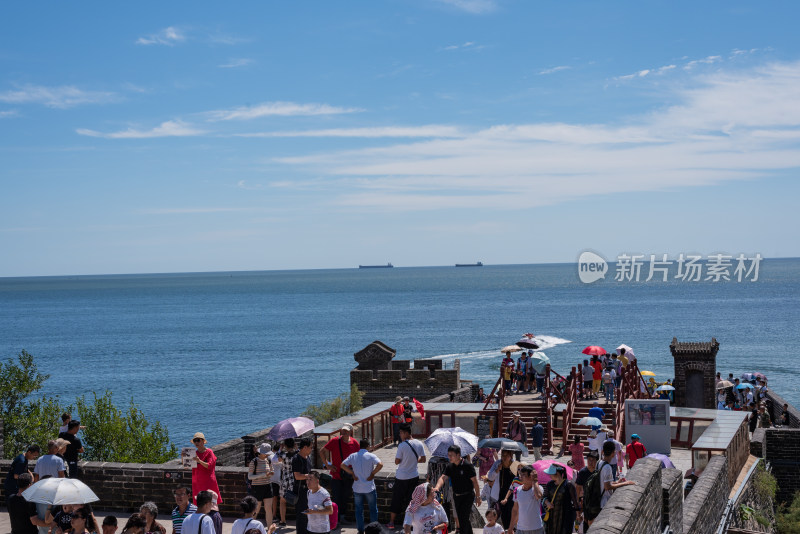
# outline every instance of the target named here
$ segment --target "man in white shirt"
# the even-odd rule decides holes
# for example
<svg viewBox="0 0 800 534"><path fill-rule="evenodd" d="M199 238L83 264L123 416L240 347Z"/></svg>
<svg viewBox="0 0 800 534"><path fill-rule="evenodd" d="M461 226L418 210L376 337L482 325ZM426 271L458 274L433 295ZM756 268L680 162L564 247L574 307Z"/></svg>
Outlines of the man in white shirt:
<svg viewBox="0 0 800 534"><path fill-rule="evenodd" d="M600 481L603 491L600 506L604 508L614 490L629 485L636 485L635 481L627 481L615 482L610 462L616 453L615 444L607 440L602 446L603 462L599 465L600 471Z"/></svg>
<svg viewBox="0 0 800 534"><path fill-rule="evenodd" d="M353 476L353 489L357 529L359 534L363 534L365 529L364 520L364 506L365 500L369 508L370 522L378 521L377 495L374 477L384 466L375 454L368 452L369 440L363 439L359 442L360 450L348 456L341 464L340 468Z"/></svg>
<svg viewBox="0 0 800 534"><path fill-rule="evenodd" d="M614 439L614 434L612 431L608 431L607 435L606 442L612 442L615 447L615 452L610 462L609 462L612 467L613 475L613 480L616 481L618 477L620 466L624 465L624 454L625 446L620 442Z"/></svg>
<svg viewBox="0 0 800 534"><path fill-rule="evenodd" d="M544 527L540 511L543 489L538 483L538 473L529 465L521 465L518 471L523 485L515 489L513 494L514 504L510 524L506 534L544 534Z"/></svg>
<svg viewBox="0 0 800 534"><path fill-rule="evenodd" d="M424 448L421 442L411 437L411 426L408 422L400 425L400 437L401 441L397 448L395 463L397 465L390 509L390 523L386 526L392 531L395 527L394 523L397 514L404 514L412 496L414 490L419 483L418 464L426 462L426 458Z"/></svg>
<svg viewBox="0 0 800 534"><path fill-rule="evenodd" d="M308 516L306 531L318 534L326 534L330 532L330 516L333 512L333 503L330 495L327 490L321 487L319 480L319 473L316 471L310 471L306 479L307 487L307 496L308 508L304 513Z"/></svg>
<svg viewBox="0 0 800 534"><path fill-rule="evenodd" d="M45 478L64 478L66 475L66 466L63 459L57 456L58 448L58 443L54 440L48 441L48 454L39 458L34 469L34 480L38 481Z"/></svg>
<svg viewBox="0 0 800 534"><path fill-rule="evenodd" d="M196 499L197 511L184 519L181 530L183 534L216 534L213 520L208 514L211 510L212 506L213 494L209 491L202 491L197 494Z"/></svg>

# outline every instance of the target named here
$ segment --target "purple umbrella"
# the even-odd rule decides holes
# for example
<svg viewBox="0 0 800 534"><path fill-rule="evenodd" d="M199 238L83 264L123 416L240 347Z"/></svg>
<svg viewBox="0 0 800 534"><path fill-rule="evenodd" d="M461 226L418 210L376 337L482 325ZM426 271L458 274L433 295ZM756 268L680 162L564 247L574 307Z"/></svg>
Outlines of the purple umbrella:
<svg viewBox="0 0 800 534"><path fill-rule="evenodd" d="M295 438L315 428L314 422L310 419L305 417L291 418L281 421L272 427L266 438L275 441L282 441L289 438Z"/></svg>
<svg viewBox="0 0 800 534"><path fill-rule="evenodd" d="M661 461L662 465L662 468L674 468L675 466L671 461L668 456L662 454L656 453L652 453L647 455L647 457L651 457Z"/></svg>

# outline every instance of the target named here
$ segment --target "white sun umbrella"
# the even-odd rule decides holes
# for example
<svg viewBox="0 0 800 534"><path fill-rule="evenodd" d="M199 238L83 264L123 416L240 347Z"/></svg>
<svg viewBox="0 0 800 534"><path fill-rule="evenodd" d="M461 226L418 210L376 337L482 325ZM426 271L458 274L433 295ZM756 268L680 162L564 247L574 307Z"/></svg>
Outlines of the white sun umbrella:
<svg viewBox="0 0 800 534"><path fill-rule="evenodd" d="M591 417L586 416L580 419L577 424L583 426L591 426L593 427L598 426L602 426L602 422L599 418Z"/></svg>
<svg viewBox="0 0 800 534"><path fill-rule="evenodd" d="M425 440L425 444L431 452L432 456L447 458L447 453L450 446L455 445L460 447L462 457L476 452L478 448L478 437L470 433L459 427L453 428L440 428L436 430Z"/></svg>
<svg viewBox="0 0 800 534"><path fill-rule="evenodd" d="M672 386L668 385L663 385L656 388L656 391L673 391L676 389Z"/></svg>
<svg viewBox="0 0 800 534"><path fill-rule="evenodd" d="M616 351L618 355L621 353L621 349L625 349L627 357L628 356L635 356L634 351L630 346L623 344L616 348Z"/></svg>
<svg viewBox="0 0 800 534"><path fill-rule="evenodd" d="M42 503L54 505L63 505L82 504L99 501L97 495L84 483L79 480L70 478L48 478L39 481L23 492L22 496L29 502Z"/></svg>

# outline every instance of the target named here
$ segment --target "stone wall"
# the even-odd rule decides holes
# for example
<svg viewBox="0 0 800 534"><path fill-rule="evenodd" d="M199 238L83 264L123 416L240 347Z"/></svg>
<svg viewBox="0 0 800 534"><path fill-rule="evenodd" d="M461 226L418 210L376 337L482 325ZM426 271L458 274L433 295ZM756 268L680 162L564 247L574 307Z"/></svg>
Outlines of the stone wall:
<svg viewBox="0 0 800 534"><path fill-rule="evenodd" d="M664 531L661 527L662 512L662 475L661 462L652 458L644 458L637 461L634 467L628 473L627 479L636 481L636 485L623 487L615 491L604 508L588 530L588 534L660 534Z"/></svg>
<svg viewBox="0 0 800 534"><path fill-rule="evenodd" d="M765 451L764 456L771 465L773 474L778 482L778 490L776 498L779 503L790 501L796 491L800 491L800 429L795 428L765 429Z"/></svg>
<svg viewBox="0 0 800 534"><path fill-rule="evenodd" d="M687 534L711 534L715 533L728 500L730 489L727 468L727 457L720 455L715 455L710 460L691 491L684 500L683 507L683 532Z"/></svg>
<svg viewBox="0 0 800 534"><path fill-rule="evenodd" d="M765 434L763 428L758 428L751 434L750 447L750 454L758 458L764 458Z"/></svg>
<svg viewBox="0 0 800 534"><path fill-rule="evenodd" d="M773 532L774 516L774 504L772 499L759 493L755 483L756 478L764 469L762 461L753 465L746 480L742 483L732 504L732 510L727 523L728 529L737 528L752 533L762 532L766 533ZM740 506L746 506L753 509L754 513L747 518L740 511ZM759 523L759 519L768 521L770 525L766 526Z"/></svg>
<svg viewBox="0 0 800 534"><path fill-rule="evenodd" d="M364 395L363 402L365 406L384 401L394 401L396 396L408 396L424 402L430 399L461 389L460 370L458 366L453 369L440 369L435 366L441 366L441 360L418 360L421 368L417 368L417 360L415 360L415 369L399 368L404 367L401 361L391 361L392 370L359 370L355 369L350 372L350 383L358 388Z"/></svg>
<svg viewBox="0 0 800 534"><path fill-rule="evenodd" d="M767 407L771 409L769 414L774 424L779 421L783 411L783 404L789 404L790 424L790 428L800 428L800 411L791 404L773 391L769 390L766 394L767 402Z"/></svg>
<svg viewBox="0 0 800 534"><path fill-rule="evenodd" d="M472 403L477 396L481 385L478 384L468 384L455 391L432 398L429 399L425 402L446 403L450 402L459 403Z"/></svg>
<svg viewBox="0 0 800 534"><path fill-rule="evenodd" d="M673 534L683 534L683 474L679 469L670 468L661 470L662 508L661 532L663 532L669 524Z"/></svg>

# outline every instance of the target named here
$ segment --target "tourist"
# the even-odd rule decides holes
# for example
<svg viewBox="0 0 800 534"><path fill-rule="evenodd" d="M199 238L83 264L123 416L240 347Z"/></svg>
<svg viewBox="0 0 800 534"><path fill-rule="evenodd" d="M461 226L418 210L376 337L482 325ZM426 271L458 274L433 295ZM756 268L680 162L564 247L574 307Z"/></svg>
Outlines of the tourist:
<svg viewBox="0 0 800 534"><path fill-rule="evenodd" d="M758 417L759 415L758 410L754 402L750 402L748 406L751 412L748 420L749 430L751 434L756 430L758 423Z"/></svg>
<svg viewBox="0 0 800 534"><path fill-rule="evenodd" d="M543 426L539 423L537 418L534 417L530 435L531 435L532 448L536 462L542 459L541 449L543 445L544 431Z"/></svg>
<svg viewBox="0 0 800 534"><path fill-rule="evenodd" d="M599 402L595 401L592 408L589 409L588 416L596 418L602 423L606 415L603 409L599 407ZM592 425L592 430L598 431L601 425Z"/></svg>
<svg viewBox="0 0 800 534"><path fill-rule="evenodd" d="M11 534L37 534L37 527L45 528L50 527L48 523L38 517L35 503L29 502L22 496L22 492L26 490L33 482L33 476L27 471L20 474L14 481L17 490L12 494L7 494L6 504L10 522Z"/></svg>
<svg viewBox="0 0 800 534"><path fill-rule="evenodd" d="M599 511L593 510L587 504L586 486L592 474L596 471L600 455L597 451L590 451L586 458L586 463L585 467L581 468L578 473L575 480L576 491L582 514L584 523L583 530L585 533L591 523L599 513Z"/></svg>
<svg viewBox="0 0 800 534"><path fill-rule="evenodd" d="M208 489L212 496L212 503L208 515L212 520L216 534L223 534L223 523L221 515L219 511L218 502L219 497L217 493Z"/></svg>
<svg viewBox="0 0 800 534"><path fill-rule="evenodd" d="M622 466L624 465L625 445L615 439L613 431L608 430L606 437L606 442L610 442L614 444L615 452L609 464L612 466L613 478L615 482L622 470Z"/></svg>
<svg viewBox="0 0 800 534"><path fill-rule="evenodd" d="M585 467L584 459L584 455L585 447L579 435L575 435L573 439L573 443L569 445L568 449L571 455L572 461L575 469L579 471Z"/></svg>
<svg viewBox="0 0 800 534"><path fill-rule="evenodd" d="M622 364L618 357L616 353L612 354L611 364L616 376L614 382L615 388L619 388L621 382Z"/></svg>
<svg viewBox="0 0 800 534"><path fill-rule="evenodd" d="M65 504L60 506L60 510L53 510L56 512L52 517L52 527L50 531L54 534L61 534L68 533L72 529L71 520L73 510L78 507L74 505Z"/></svg>
<svg viewBox="0 0 800 534"><path fill-rule="evenodd" d="M582 399L587 400L592 397L592 385L594 369L589 365L589 360L585 359L583 361L583 365L581 369L583 382Z"/></svg>
<svg viewBox="0 0 800 534"><path fill-rule="evenodd" d="M108 515L103 518L101 528L102 534L115 534L118 529L118 521L116 516L112 515Z"/></svg>
<svg viewBox="0 0 800 534"><path fill-rule="evenodd" d="M539 394L544 394L544 384L545 376L544 372L537 371L535 373L536 389Z"/></svg>
<svg viewBox="0 0 800 534"><path fill-rule="evenodd" d="M506 352L506 355L501 364L501 374L502 372L504 390L505 394L510 396L512 394L513 374L515 364L510 352Z"/></svg>
<svg viewBox="0 0 800 534"><path fill-rule="evenodd" d="M486 523L483 529L483 534L503 534L507 531L501 525L497 523L498 517L499 517L497 511L493 508L488 508L485 513Z"/></svg>
<svg viewBox="0 0 800 534"><path fill-rule="evenodd" d="M76 435L80 429L80 422L72 420L68 423L68 430L59 434L59 438L66 440L69 444L66 448L64 455L68 468L68 472L67 476L71 478L80 478L80 472L78 466L78 455L84 451L81 441Z"/></svg>
<svg viewBox="0 0 800 534"><path fill-rule="evenodd" d="M422 443L411 436L411 425L405 422L400 428L401 443L397 447L395 459L396 470L390 509L390 520L386 527L391 530L395 530L395 521L397 514L403 514L407 507L419 482L418 464L426 462L425 450Z"/></svg>
<svg viewBox="0 0 800 534"><path fill-rule="evenodd" d="M286 455L285 445L277 445L277 450L271 458L271 462L274 473L272 477L273 507L273 525L279 521L279 526L286 526L286 509L285 490L283 482L285 468L284 467Z"/></svg>
<svg viewBox="0 0 800 534"><path fill-rule="evenodd" d="M157 521L158 509L156 504L151 501L146 501L140 508L140 515L145 521L144 534L166 534L166 528Z"/></svg>
<svg viewBox="0 0 800 534"><path fill-rule="evenodd" d="M352 437L353 427L348 423L344 423L340 430L340 435L329 440L320 451L323 461L330 472L332 479L331 487L333 500L337 505L339 517L338 521L344 522L346 509L351 497L354 480L350 474L340 470L341 463L346 458L360 450L359 442Z"/></svg>
<svg viewBox="0 0 800 534"><path fill-rule="evenodd" d="M481 387L478 392L473 402L478 403L485 403L486 401L486 395L483 388ZM397 438L395 444L396 445L398 441L398 439Z"/></svg>
<svg viewBox="0 0 800 534"><path fill-rule="evenodd" d="M48 454L42 456L37 460L33 475L35 481L48 478L65 478L67 467L65 460L58 455L58 451L66 447L59 444L66 442L60 439L58 440L52 440L48 442ZM43 503L36 503L37 513L40 522L48 523L48 514L50 510L50 505ZM39 526L39 534L48 534L49 528Z"/></svg>
<svg viewBox="0 0 800 534"><path fill-rule="evenodd" d="M88 504L84 504L74 510L71 514L71 527L70 534L99 534L99 528Z"/></svg>
<svg viewBox="0 0 800 534"><path fill-rule="evenodd" d="M528 379L528 369L530 365L530 360L527 352L523 351L517 362L516 374L517 386L517 391L521 393L529 390L530 383Z"/></svg>
<svg viewBox="0 0 800 534"><path fill-rule="evenodd" d="M547 484L544 493L544 506L547 511L545 517L547 534L572 534L576 519L580 520L579 504L575 487L567 478L566 467L556 464L551 464L545 472L552 478Z"/></svg>
<svg viewBox="0 0 800 534"><path fill-rule="evenodd" d="M414 408L411 404L409 396L404 396L403 399L404 418L404 422L408 424L412 424L413 420L413 412Z"/></svg>
<svg viewBox="0 0 800 534"><path fill-rule="evenodd" d="M402 401L402 397L397 396L394 403L390 409L390 416L392 424L394 445L396 446L400 443L399 426L405 421L404 414L404 407ZM476 400L476 402L481 402L483 401ZM483 391L481 387L480 391Z"/></svg>
<svg viewBox="0 0 800 534"><path fill-rule="evenodd" d="M40 446L33 444L28 446L25 452L18 455L13 459L4 483L5 498L7 499L18 493L18 487L17 480L20 475L24 473L28 473L32 475L28 467L28 461L37 459L41 451Z"/></svg>
<svg viewBox="0 0 800 534"><path fill-rule="evenodd" d="M281 489L284 495L288 492L291 492L297 495L294 491L295 480L292 468L292 462L297 453L295 442L294 438L287 438L284 442L284 449L285 447L283 462L281 484L282 488ZM280 527L284 527L285 517L284 517L279 525Z"/></svg>
<svg viewBox="0 0 800 534"><path fill-rule="evenodd" d="M439 491L448 481L452 485L453 499L458 520L460 534L473 534L470 519L473 501L476 506L480 506L481 502L477 476L473 465L466 459L462 457L460 447L453 445L448 448L448 456L449 462L444 472L434 486L434 491Z"/></svg>
<svg viewBox="0 0 800 534"><path fill-rule="evenodd" d="M124 526L121 534L143 534L145 523L143 518L137 513L133 513L129 518Z"/></svg>
<svg viewBox="0 0 800 534"><path fill-rule="evenodd" d="M599 360L598 356L594 355L591 360L590 365L593 369L592 378L592 393L594 398L598 398L601 384L602 377L603 365Z"/></svg>
<svg viewBox="0 0 800 534"><path fill-rule="evenodd" d="M614 403L614 392L616 377L616 373L614 369L610 365L605 368L602 375L602 378L604 386L604 395L607 403Z"/></svg>
<svg viewBox="0 0 800 534"><path fill-rule="evenodd" d="M607 441L603 446L603 463L598 466L600 470L600 480L603 491L600 506L604 508L613 491L621 487L631 485L635 485L635 481L623 481L615 482L611 463L616 453L616 449L614 443ZM629 468L636 462L634 459ZM638 444L638 435L636 440ZM643 449L644 446L639 443Z"/></svg>
<svg viewBox="0 0 800 534"><path fill-rule="evenodd" d="M491 482L491 489L489 502L489 506L494 506L495 503L499 503L502 497L506 495L510 488L515 478L515 473L510 469L514 459L514 451L510 449L502 449L500 458L492 467L487 475L487 479ZM513 502L500 503L500 518L503 525L506 529L510 524L511 516L513 508Z"/></svg>
<svg viewBox="0 0 800 534"><path fill-rule="evenodd" d="M68 432L69 428L69 424L72 420L71 415L68 411L61 415L62 423L59 429L59 434L64 432ZM86 428L85 426L79 424L79 429L82 430Z"/></svg>
<svg viewBox="0 0 800 534"><path fill-rule="evenodd" d="M627 367L630 362L629 358L627 356L625 347L620 349L618 349L619 353L619 359L620 363L623 368Z"/></svg>
<svg viewBox="0 0 800 534"><path fill-rule="evenodd" d="M765 406L761 404L758 409L758 428L769 428L772 426L772 422L770 416L767 412Z"/></svg>
<svg viewBox="0 0 800 534"><path fill-rule="evenodd" d="M540 512L543 495L543 489L538 483L538 473L529 465L524 465L519 468L519 474L522 485L515 490L513 497L514 501L508 534L516 532L520 534L544 534L544 526Z"/></svg>
<svg viewBox="0 0 800 534"><path fill-rule="evenodd" d="M353 483L352 487L354 496L355 512L358 534L364 534L364 503L368 506L370 522L378 521L377 493L374 478L383 467L382 463L376 455L368 451L370 441L362 438L359 442L359 450L349 455L341 463L341 470L347 473L352 477Z"/></svg>
<svg viewBox="0 0 800 534"><path fill-rule="evenodd" d="M211 510L213 496L211 491L206 490L202 490L195 495L196 511L183 520L182 529L182 533L189 534L216 534L214 523L211 517L208 515Z"/></svg>
<svg viewBox="0 0 800 534"><path fill-rule="evenodd" d="M198 492L208 490L215 492L219 496L219 503L223 502L220 494L215 472L217 458L211 449L206 447L207 442L203 433L196 432L191 442L196 446L196 458L197 466L192 469L192 489L193 495L197 495Z"/></svg>
<svg viewBox="0 0 800 534"><path fill-rule="evenodd" d="M587 438L589 449L595 451L601 451L603 444L606 440L607 435L605 429L605 427L601 427L599 431L592 430Z"/></svg>
<svg viewBox="0 0 800 534"><path fill-rule="evenodd" d="M515 453L516 459L518 462L522 456L528 457L527 440L527 432L526 427L520 416L520 412L515 410L512 414L512 418L507 425L506 433L506 437L516 441L520 446L520 450Z"/></svg>
<svg viewBox="0 0 800 534"><path fill-rule="evenodd" d="M248 470L248 479L251 485L250 491L257 503L253 517L258 517L262 502L264 507L265 523L268 526L272 524L273 512L273 503L272 478L274 474L270 457L272 454L272 448L270 444L266 443L261 443L257 450L257 455L251 461Z"/></svg>
<svg viewBox="0 0 800 534"><path fill-rule="evenodd" d="M477 452L476 457L478 461L479 473L479 478L483 479L486 475L493 464L497 459L497 453L496 449L485 447L481 447ZM491 435L487 435L484 439L491 439Z"/></svg>
<svg viewBox="0 0 800 534"><path fill-rule="evenodd" d="M173 494L177 506L172 511L171 515L172 525L172 534L182 534L182 525L185 518L196 512L197 508L191 501L190 490L182 485L174 490Z"/></svg>
<svg viewBox="0 0 800 534"><path fill-rule="evenodd" d="M780 421L781 422L781 426L786 427L790 427L790 417L789 406L786 402L783 405L782 413Z"/></svg>
<svg viewBox="0 0 800 534"><path fill-rule="evenodd" d="M291 471L294 481L293 488L293 492L298 498L295 505L296 517L296 528L297 534L306 534L308 531L308 515L304 513L308 507L308 487L307 483L309 476L309 469L308 458L312 450L312 441L308 438L302 438L299 442L299 448L297 453L292 456L291 463Z"/></svg>
<svg viewBox="0 0 800 534"><path fill-rule="evenodd" d="M405 515L403 524L404 530L404 534L411 534L412 527L414 534L432 534L436 532L441 532L448 527L448 519L444 509L441 505L435 498L435 493L431 484L427 483L422 483L414 488L411 499L405 510Z"/></svg>
<svg viewBox="0 0 800 534"><path fill-rule="evenodd" d="M641 443L639 435L635 433L631 435L631 442L626 447L626 455L628 459L628 469L632 468L637 460L642 458L647 455L646 447ZM614 447L613 443L608 446ZM603 449L605 452L605 444Z"/></svg>
<svg viewBox="0 0 800 534"><path fill-rule="evenodd" d="M252 529L256 530L261 534L267 534L266 530L263 524L257 520L259 502L255 496L251 495L247 495L240 501L239 505L243 514L243 518L235 520L231 528L230 534L244 534Z"/></svg>
<svg viewBox="0 0 800 534"><path fill-rule="evenodd" d="M319 479L319 473L316 471L310 471L307 476L307 495L305 500L307 505L303 513L307 518L307 522L306 531L317 534L328 534L331 530L330 515L334 513L331 497L327 490L321 487ZM301 455L303 449L301 443Z"/></svg>

